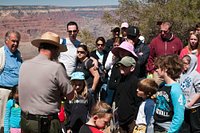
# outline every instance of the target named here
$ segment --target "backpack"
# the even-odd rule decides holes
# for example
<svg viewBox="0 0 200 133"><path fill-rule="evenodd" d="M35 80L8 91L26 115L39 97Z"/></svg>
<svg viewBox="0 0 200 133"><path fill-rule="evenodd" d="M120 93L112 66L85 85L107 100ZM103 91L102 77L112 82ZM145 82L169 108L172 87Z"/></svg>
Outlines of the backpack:
<svg viewBox="0 0 200 133"><path fill-rule="evenodd" d="M88 65L87 64L89 60L89 58L84 62L84 66L86 70L88 69Z"/></svg>
<svg viewBox="0 0 200 133"><path fill-rule="evenodd" d="M60 44L65 45L66 45L66 38L62 38L62 43Z"/></svg>

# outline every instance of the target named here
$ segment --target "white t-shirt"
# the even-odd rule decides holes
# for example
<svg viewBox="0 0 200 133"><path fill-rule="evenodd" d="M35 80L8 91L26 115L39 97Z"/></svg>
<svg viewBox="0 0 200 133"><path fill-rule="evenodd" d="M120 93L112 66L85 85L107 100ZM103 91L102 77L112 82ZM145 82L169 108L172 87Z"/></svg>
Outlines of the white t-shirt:
<svg viewBox="0 0 200 133"><path fill-rule="evenodd" d="M68 50L65 52L61 52L59 58L58 57L59 62L63 63L66 69L66 72L69 77L70 77L76 66L76 62L77 50L77 46L80 45L81 42L77 40L72 43L69 38L66 38L66 43L65 43L67 47ZM65 39L61 39L60 42L62 44L63 44L63 40Z"/></svg>
<svg viewBox="0 0 200 133"><path fill-rule="evenodd" d="M139 108L138 115L137 113L136 125L138 125L143 124L147 126L146 133L154 133L154 128L153 124L154 122L153 115L155 104L151 101L153 100L147 100L143 102L142 102ZM149 115L148 119L149 118L150 118L148 124L147 121L147 115Z"/></svg>

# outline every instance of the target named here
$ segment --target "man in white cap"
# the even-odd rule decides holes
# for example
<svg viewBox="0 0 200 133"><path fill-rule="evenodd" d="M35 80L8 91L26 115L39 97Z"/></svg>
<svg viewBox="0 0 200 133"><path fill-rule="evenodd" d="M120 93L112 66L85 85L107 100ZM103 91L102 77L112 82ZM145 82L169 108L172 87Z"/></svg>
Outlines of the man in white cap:
<svg viewBox="0 0 200 133"><path fill-rule="evenodd" d="M125 40L127 37L127 30L129 26L130 25L126 22L123 22L121 25L121 32L123 40Z"/></svg>
<svg viewBox="0 0 200 133"><path fill-rule="evenodd" d="M55 62L59 55L59 53L67 50L67 48L59 43L60 38L57 34L50 32L45 32L41 37L41 39L34 39L31 43L38 48L39 54L35 57L23 63L20 69L19 76L19 102L22 110L21 123L21 128L24 133L59 133L61 128L60 123L58 118L58 114L61 102L61 98L66 95L68 99L72 99L74 95L74 92L71 85L64 68L60 63Z"/></svg>

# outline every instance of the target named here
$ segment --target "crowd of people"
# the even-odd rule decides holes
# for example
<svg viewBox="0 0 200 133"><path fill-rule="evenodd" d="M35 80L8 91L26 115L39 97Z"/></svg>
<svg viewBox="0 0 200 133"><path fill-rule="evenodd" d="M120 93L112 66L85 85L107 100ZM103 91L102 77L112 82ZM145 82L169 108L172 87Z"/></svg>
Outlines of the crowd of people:
<svg viewBox="0 0 200 133"><path fill-rule="evenodd" d="M148 44L145 43L145 37L141 35L139 28L124 22L119 26L111 28L112 38L107 40L102 36L98 37L95 42L96 49L93 51L89 51L86 45L81 43L77 38L79 31L78 23L71 21L67 25L66 31L67 31L66 37L62 38L54 32L44 32L39 39L35 39L31 41L32 45L38 48L38 55L28 60L22 61L21 55L18 49L21 37L19 32L14 30L8 31L5 35L5 43L0 49L0 133L87 133L118 133L180 133L200 133L200 37L200 23L196 24L196 28L192 30L188 34L188 43L185 47L181 40L177 36L173 34L171 23L167 21L160 24L160 33Z"/></svg>

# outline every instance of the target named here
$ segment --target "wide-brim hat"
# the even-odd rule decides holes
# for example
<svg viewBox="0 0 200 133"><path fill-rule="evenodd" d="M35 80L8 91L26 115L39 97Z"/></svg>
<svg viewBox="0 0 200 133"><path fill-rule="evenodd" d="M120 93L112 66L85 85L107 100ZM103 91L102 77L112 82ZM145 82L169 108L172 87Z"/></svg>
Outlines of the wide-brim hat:
<svg viewBox="0 0 200 133"><path fill-rule="evenodd" d="M64 45L60 44L60 37L56 34L52 32L47 32L43 34L40 39L36 39L32 41L31 40L32 45L38 48L39 48L39 47L41 43L45 43L59 47L59 51L62 52L63 52L67 51L67 47Z"/></svg>
<svg viewBox="0 0 200 133"><path fill-rule="evenodd" d="M121 43L119 47L116 47L112 49L112 53L117 57L119 57L119 55L120 51L124 51L123 50L130 52L130 55L129 56L135 57L133 58L137 60L138 58L138 57L134 51L134 46L130 43L126 41L125 41Z"/></svg>

